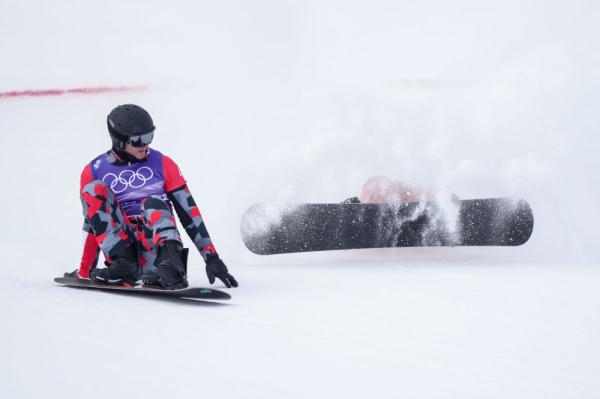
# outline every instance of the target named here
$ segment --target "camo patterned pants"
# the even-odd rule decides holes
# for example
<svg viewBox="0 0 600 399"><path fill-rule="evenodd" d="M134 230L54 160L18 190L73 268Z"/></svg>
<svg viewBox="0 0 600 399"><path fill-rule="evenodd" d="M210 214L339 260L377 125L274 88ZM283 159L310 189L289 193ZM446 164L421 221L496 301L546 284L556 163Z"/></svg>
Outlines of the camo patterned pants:
<svg viewBox="0 0 600 399"><path fill-rule="evenodd" d="M141 207L142 215L137 217L128 217L123 211L110 188L102 181L97 180L85 185L81 192L81 199L85 221L84 229L95 236L100 249L108 259L115 256L128 246L132 244L136 245L140 264L145 270L153 268L156 257L156 249L163 240L176 240L181 242L181 237L177 229L174 215L168 202L157 196L150 196L143 201Z"/></svg>

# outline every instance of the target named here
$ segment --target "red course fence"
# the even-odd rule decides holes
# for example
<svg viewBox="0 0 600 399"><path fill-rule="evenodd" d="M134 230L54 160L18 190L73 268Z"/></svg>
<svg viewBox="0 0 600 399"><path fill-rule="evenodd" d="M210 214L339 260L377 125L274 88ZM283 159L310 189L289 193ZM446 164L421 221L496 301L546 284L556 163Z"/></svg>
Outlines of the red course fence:
<svg viewBox="0 0 600 399"><path fill-rule="evenodd" d="M111 92L119 92L142 91L147 88L144 86L100 86L96 87L84 87L65 89L50 89L28 90L16 91L0 92L0 98L9 98L31 96L54 96L66 94L95 94Z"/></svg>

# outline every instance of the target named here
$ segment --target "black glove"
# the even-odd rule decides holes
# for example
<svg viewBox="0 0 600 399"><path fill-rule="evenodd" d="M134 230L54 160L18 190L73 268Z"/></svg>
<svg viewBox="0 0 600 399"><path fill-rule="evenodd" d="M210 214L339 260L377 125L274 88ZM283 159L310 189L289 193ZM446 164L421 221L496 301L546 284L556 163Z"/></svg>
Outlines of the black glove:
<svg viewBox="0 0 600 399"><path fill-rule="evenodd" d="M210 285L215 282L215 277L219 278L223 282L227 288L236 287L239 285L232 275L228 273L228 269L222 260L216 255L209 255L206 261L206 271Z"/></svg>

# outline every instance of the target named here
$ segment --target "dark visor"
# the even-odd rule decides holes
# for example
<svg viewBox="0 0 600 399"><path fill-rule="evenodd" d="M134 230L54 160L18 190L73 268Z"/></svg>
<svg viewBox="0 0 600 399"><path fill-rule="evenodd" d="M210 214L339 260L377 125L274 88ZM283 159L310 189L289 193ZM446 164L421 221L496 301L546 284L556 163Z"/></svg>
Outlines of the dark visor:
<svg viewBox="0 0 600 399"><path fill-rule="evenodd" d="M150 144L152 142L153 138L153 132L152 132L141 135L135 136L130 136L127 141L127 143L135 147L143 147Z"/></svg>

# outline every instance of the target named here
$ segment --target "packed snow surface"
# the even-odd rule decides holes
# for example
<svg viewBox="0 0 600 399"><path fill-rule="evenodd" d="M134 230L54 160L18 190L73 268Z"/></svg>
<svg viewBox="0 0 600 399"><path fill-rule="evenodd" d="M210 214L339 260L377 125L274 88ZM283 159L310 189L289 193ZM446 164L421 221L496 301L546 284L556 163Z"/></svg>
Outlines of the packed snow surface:
<svg viewBox="0 0 600 399"><path fill-rule="evenodd" d="M600 101L599 8L595 2L510 1L506 2L434 1L156 1L48 2L4 0L0 5L1 91L119 85L147 86L147 91L47 97L0 98L0 165L3 171L0 294L0 384L5 398L57 397L68 398L146 397L294 398L319 397L370 398L594 398L600 396L600 277L598 241L600 190L600 147L597 105ZM134 102L150 110L157 127L154 146L178 162L200 207L218 251L240 283L226 304L191 303L61 288L51 279L79 266L81 217L78 178L85 164L109 147L105 116L115 105ZM240 217L253 202L338 202L355 195L371 176L386 176L431 190L441 198L516 197L528 199L536 216L532 240L519 248L431 248L347 251L260 257L246 250L239 235ZM191 284L208 286L201 257L195 251L190 258Z"/></svg>

